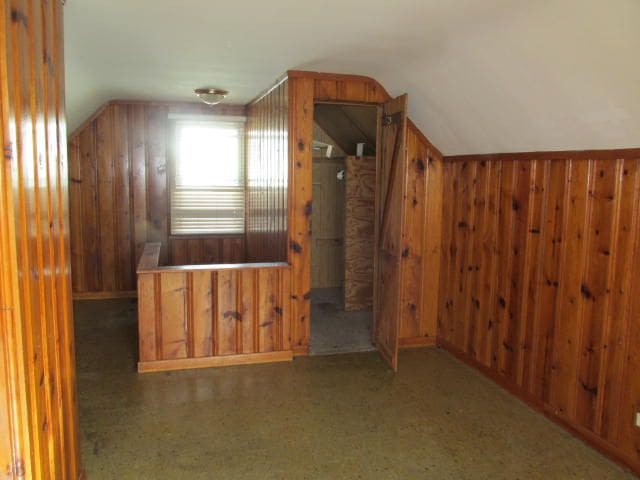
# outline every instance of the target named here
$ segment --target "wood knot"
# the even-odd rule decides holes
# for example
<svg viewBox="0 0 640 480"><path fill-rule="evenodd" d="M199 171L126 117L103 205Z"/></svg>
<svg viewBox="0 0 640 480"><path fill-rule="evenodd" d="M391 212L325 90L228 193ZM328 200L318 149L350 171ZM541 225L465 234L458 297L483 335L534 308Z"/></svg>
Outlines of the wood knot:
<svg viewBox="0 0 640 480"><path fill-rule="evenodd" d="M587 299L594 299L593 295L590 291L587 285L583 283L580 290L583 297Z"/></svg>
<svg viewBox="0 0 640 480"><path fill-rule="evenodd" d="M311 201L307 201L304 208L304 213L305 217L310 217L312 214L312 201L310 200Z"/></svg>
<svg viewBox="0 0 640 480"><path fill-rule="evenodd" d="M225 311L223 315L224 318L232 318L238 321L240 321L242 320L242 316L239 311L234 311L228 310L230 311Z"/></svg>
<svg viewBox="0 0 640 480"><path fill-rule="evenodd" d="M28 27L28 18L25 13L20 10L14 8L14 9L11 10L11 21L15 23L21 23L25 26L23 27Z"/></svg>
<svg viewBox="0 0 640 480"><path fill-rule="evenodd" d="M291 240L290 243L290 247L293 252L298 254L302 252L302 248L301 245L294 240Z"/></svg>

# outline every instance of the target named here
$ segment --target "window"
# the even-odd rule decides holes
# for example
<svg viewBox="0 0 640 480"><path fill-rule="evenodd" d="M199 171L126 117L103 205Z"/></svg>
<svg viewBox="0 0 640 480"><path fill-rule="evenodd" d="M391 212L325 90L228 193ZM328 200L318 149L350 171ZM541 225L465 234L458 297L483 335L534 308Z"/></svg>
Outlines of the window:
<svg viewBox="0 0 640 480"><path fill-rule="evenodd" d="M243 121L193 121L182 120L175 123L175 146L172 178L170 183L171 221L171 235L240 234L244 233L245 181L244 154L243 149L244 125Z"/></svg>

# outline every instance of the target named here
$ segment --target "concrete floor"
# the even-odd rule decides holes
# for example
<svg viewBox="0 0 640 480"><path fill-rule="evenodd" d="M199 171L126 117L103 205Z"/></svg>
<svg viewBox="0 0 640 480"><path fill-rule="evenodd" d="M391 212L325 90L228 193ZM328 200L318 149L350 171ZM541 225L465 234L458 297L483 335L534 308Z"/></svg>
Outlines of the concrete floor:
<svg viewBox="0 0 640 480"><path fill-rule="evenodd" d="M376 350L371 341L371 332L373 316L371 311L344 311L343 293L341 288L324 288L311 290L311 335L310 354L315 355L322 355Z"/></svg>
<svg viewBox="0 0 640 480"><path fill-rule="evenodd" d="M288 363L139 375L135 372L136 350L136 318L134 301L76 302L79 397L83 460L90 480L231 479L428 479L445 480L482 479L628 479L632 476L446 353L434 348L401 352L399 373L394 375L374 352L300 358Z"/></svg>

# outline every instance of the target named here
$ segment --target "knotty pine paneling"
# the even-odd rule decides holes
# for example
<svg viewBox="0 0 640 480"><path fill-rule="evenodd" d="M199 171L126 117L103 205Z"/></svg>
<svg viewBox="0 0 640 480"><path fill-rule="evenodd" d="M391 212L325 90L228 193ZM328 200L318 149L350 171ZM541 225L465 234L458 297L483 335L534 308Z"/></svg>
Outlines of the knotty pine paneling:
<svg viewBox="0 0 640 480"><path fill-rule="evenodd" d="M640 150L621 151L571 152L453 157L444 159L443 235L440 307L438 318L439 342L554 418L640 472L640 430L633 424L640 407L640 382L636 373L640 365L640 284L632 279L640 258Z"/></svg>
<svg viewBox="0 0 640 480"><path fill-rule="evenodd" d="M60 1L16 1L0 3L0 21L3 39L0 49L0 134L2 138L4 159L0 174L0 462L3 478L11 479L76 480L80 474L75 383L75 360L71 298L70 256L67 206L68 186L64 101L63 7Z"/></svg>
<svg viewBox="0 0 640 480"><path fill-rule="evenodd" d="M399 342L401 347L416 347L435 344L437 331L437 315L439 300L439 276L441 256L442 198L443 179L442 170L442 156L432 143L409 121L406 140L407 149L406 194L403 207L402 258L403 262L400 319Z"/></svg>
<svg viewBox="0 0 640 480"><path fill-rule="evenodd" d="M254 262L285 261L287 257L287 220L289 169L288 134L288 81L285 79L279 82L266 93L247 107L247 189L246 212L246 232L247 260Z"/></svg>
<svg viewBox="0 0 640 480"><path fill-rule="evenodd" d="M292 306L292 343L295 354L307 354L309 345L310 329L311 247L313 110L315 102L339 102L380 105L391 98L379 83L369 77L297 71L288 71L289 108L289 151L291 168L288 228L288 259L292 269L291 285L293 301ZM407 135L407 163L413 159L416 165L425 164L423 173L410 165L406 170L407 174L396 182L407 182L408 191L423 192L423 196L406 196L400 215L409 216L412 210L419 210L420 221L430 222L423 228L413 227L414 221L403 221L413 232L403 232L404 249L407 253L398 287L403 289L402 303L404 312L411 312L411 319L400 321L400 346L419 346L434 343L438 305L440 249L440 228L442 176L442 156L410 120ZM411 286L420 275L420 290ZM412 207L415 199L419 206ZM426 181L426 186L420 187Z"/></svg>
<svg viewBox="0 0 640 480"><path fill-rule="evenodd" d="M232 268L218 267L144 267L142 263L138 271L139 311L139 371L154 371L286 360L291 360L290 329L290 267L284 263L239 265ZM147 247L150 258L154 244Z"/></svg>
<svg viewBox="0 0 640 480"><path fill-rule="evenodd" d="M168 115L172 113L195 114L244 115L244 106L210 106L186 103L135 102L115 101L108 104L69 137L69 173L71 178L70 199L73 288L76 297L101 297L135 293L136 285L135 269L146 241L155 241L163 243L162 261L174 264L232 263L245 261L244 236L220 236L172 237L169 231L169 208L167 174L171 141Z"/></svg>
<svg viewBox="0 0 640 480"><path fill-rule="evenodd" d="M172 265L186 265L209 264L232 263L241 263L245 262L245 241L243 236L237 236L200 237L170 237L170 257Z"/></svg>

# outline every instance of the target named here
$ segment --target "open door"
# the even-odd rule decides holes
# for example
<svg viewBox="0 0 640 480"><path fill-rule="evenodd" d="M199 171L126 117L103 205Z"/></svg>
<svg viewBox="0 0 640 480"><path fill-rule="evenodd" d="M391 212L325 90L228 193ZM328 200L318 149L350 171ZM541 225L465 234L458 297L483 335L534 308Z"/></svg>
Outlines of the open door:
<svg viewBox="0 0 640 480"><path fill-rule="evenodd" d="M402 224L404 215L402 211L405 186L407 111L407 95L405 94L384 104L379 115L378 134L379 143L376 187L376 247L374 267L375 288L374 295L374 319L373 340L381 354L395 372L398 367L398 337L400 317L400 285L402 262Z"/></svg>

